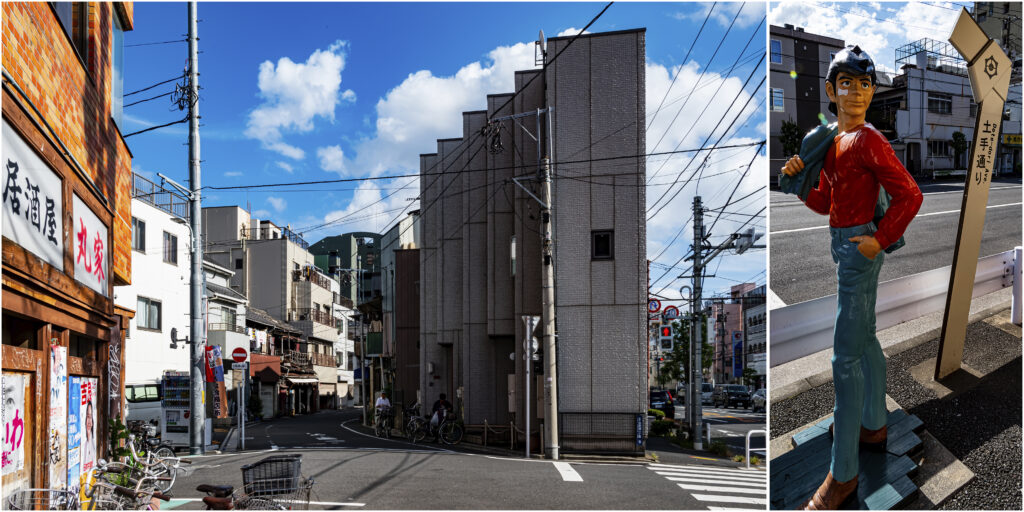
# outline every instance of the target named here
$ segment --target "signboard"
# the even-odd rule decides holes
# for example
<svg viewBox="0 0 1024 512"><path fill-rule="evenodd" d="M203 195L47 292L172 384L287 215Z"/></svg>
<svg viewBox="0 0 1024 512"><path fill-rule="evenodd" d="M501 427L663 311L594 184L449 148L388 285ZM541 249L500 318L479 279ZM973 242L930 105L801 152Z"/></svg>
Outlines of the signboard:
<svg viewBox="0 0 1024 512"><path fill-rule="evenodd" d="M108 291L108 283L109 261L107 244L108 240L107 228L85 203L75 194L73 200L73 216L74 222L73 236L75 268L75 280L107 297Z"/></svg>
<svg viewBox="0 0 1024 512"><path fill-rule="evenodd" d="M67 436L68 480L68 490L78 495L79 489L79 476L81 472L81 447L82 435L80 422L82 377L72 376L69 379L68 402L68 431Z"/></svg>
<svg viewBox="0 0 1024 512"><path fill-rule="evenodd" d="M98 378L80 378L79 431L81 435L81 441L80 460L81 468L78 478L86 477L96 466L98 442L97 435Z"/></svg>
<svg viewBox="0 0 1024 512"><path fill-rule="evenodd" d="M742 376L743 370L743 331L733 331L732 335L733 345L733 373L734 377L738 377Z"/></svg>
<svg viewBox="0 0 1024 512"><path fill-rule="evenodd" d="M64 237L62 187L61 179L25 142L4 119L2 131L2 140L3 192L2 234L41 259L60 270L64 270Z"/></svg>
<svg viewBox="0 0 1024 512"><path fill-rule="evenodd" d="M668 320L674 320L679 317L680 313L677 307L671 305L664 308L663 317Z"/></svg>
<svg viewBox="0 0 1024 512"><path fill-rule="evenodd" d="M999 45L985 34L965 9L962 9L949 40L967 62L972 94L978 107L973 143L971 148L968 173L964 191L952 266L935 369L934 378L940 380L961 369L964 343L985 218L990 186L996 159L996 150L1005 101L1011 77L1011 61Z"/></svg>
<svg viewBox="0 0 1024 512"><path fill-rule="evenodd" d="M244 362L236 362L232 363L232 370L245 370L247 366L248 365Z"/></svg>
<svg viewBox="0 0 1024 512"><path fill-rule="evenodd" d="M1022 146L1022 134L1002 134L1002 143L1005 145L1018 146Z"/></svg>
<svg viewBox="0 0 1024 512"><path fill-rule="evenodd" d="M212 416L219 418L228 418L226 391L224 379L224 370L222 362L222 350L220 346L206 346L206 367L207 381L212 389L210 389L210 394L212 398Z"/></svg>
<svg viewBox="0 0 1024 512"><path fill-rule="evenodd" d="M49 430L47 435L49 472L49 488L64 490L67 482L67 418L68 390L67 367L67 348L62 346L51 346L50 357L49 423Z"/></svg>
<svg viewBox="0 0 1024 512"><path fill-rule="evenodd" d="M649 313L657 313L661 308L661 304L659 300L651 298L653 299L649 299L648 305L648 309Z"/></svg>
<svg viewBox="0 0 1024 512"><path fill-rule="evenodd" d="M638 446L642 445L643 439L644 415L640 414L636 414L636 445Z"/></svg>
<svg viewBox="0 0 1024 512"><path fill-rule="evenodd" d="M22 471L25 466L25 450L26 390L29 380L26 376L12 373L2 373L2 411L0 419L3 429L2 457L0 457L0 464L3 476Z"/></svg>
<svg viewBox="0 0 1024 512"><path fill-rule="evenodd" d="M241 347L239 347L233 350L232 355L233 360L237 363L241 363L246 361L248 355L245 349Z"/></svg>

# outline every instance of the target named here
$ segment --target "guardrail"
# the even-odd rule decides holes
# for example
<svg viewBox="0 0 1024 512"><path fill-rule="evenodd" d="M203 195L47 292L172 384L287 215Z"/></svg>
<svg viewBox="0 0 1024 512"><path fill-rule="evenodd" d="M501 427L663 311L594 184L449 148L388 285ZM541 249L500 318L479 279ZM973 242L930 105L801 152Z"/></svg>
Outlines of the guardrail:
<svg viewBox="0 0 1024 512"><path fill-rule="evenodd" d="M763 434L766 438L767 434L767 430L752 430L747 432L746 436L745 447L745 454L747 469L750 469L750 454L751 450L750 446L750 442L752 434L758 433Z"/></svg>
<svg viewBox="0 0 1024 512"><path fill-rule="evenodd" d="M832 347L834 322L837 307L836 294L772 310L770 314L771 328L770 342L772 367L804 357ZM885 282L879 284L876 308L876 330L882 330L944 309L951 270L951 265L941 268ZM1020 272L1019 251L1012 250L979 259L974 284L972 297L982 296L1020 283ZM1019 294L1014 294L1014 304L1020 300Z"/></svg>

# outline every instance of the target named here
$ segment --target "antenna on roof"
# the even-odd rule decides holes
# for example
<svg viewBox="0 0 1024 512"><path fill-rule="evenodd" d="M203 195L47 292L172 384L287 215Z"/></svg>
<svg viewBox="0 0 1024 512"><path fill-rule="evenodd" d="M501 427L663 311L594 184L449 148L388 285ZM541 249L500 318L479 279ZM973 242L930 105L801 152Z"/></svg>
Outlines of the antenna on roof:
<svg viewBox="0 0 1024 512"><path fill-rule="evenodd" d="M546 39L542 28L539 32L538 39L535 43L535 65L540 66L544 64L547 53L547 48Z"/></svg>

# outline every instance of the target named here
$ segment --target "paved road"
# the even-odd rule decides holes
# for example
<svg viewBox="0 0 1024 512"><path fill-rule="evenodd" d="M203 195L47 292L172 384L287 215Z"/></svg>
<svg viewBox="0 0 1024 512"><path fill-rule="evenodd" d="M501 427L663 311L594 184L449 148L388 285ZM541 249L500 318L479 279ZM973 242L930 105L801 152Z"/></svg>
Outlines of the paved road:
<svg viewBox="0 0 1024 512"><path fill-rule="evenodd" d="M277 453L301 453L303 474L316 479L312 508L329 509L708 509L715 507L765 509L765 471L692 464L622 464L562 463L456 452L429 444L410 444L400 440L380 440L352 428L358 417L351 411L326 411L311 416L273 420L248 429L247 453L199 456L188 475L180 476L172 492L176 499L163 508L194 509L202 508L195 486L201 483L241 485L240 466Z"/></svg>
<svg viewBox="0 0 1024 512"><path fill-rule="evenodd" d="M703 408L703 422L711 426L712 440L720 440L725 442L733 453L745 453L746 434L752 430L766 430L766 414L762 412L754 413L749 409L727 408L718 408L706 405ZM754 434L751 439L752 450L760 456L763 461L765 458L765 436L761 434ZM676 420L685 421L685 405L676 403Z"/></svg>
<svg viewBox="0 0 1024 512"><path fill-rule="evenodd" d="M801 302L835 293L835 267L829 252L830 238L827 228L828 218L809 211L795 196L771 191L770 219L771 289L785 304ZM963 190L962 184L939 183L921 185L924 201L921 210L906 232L907 245L888 257L882 268L880 280L884 281L951 265ZM991 186L980 255L990 255L1013 249L1021 241L1021 181L998 180Z"/></svg>

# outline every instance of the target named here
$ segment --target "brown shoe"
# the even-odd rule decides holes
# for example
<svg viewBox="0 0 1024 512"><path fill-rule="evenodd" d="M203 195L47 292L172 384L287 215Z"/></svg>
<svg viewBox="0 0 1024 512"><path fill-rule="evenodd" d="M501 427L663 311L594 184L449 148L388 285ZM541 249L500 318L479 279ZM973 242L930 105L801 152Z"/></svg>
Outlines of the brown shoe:
<svg viewBox="0 0 1024 512"><path fill-rule="evenodd" d="M825 480L816 491L810 500L799 508L803 510L838 510L856 498L856 491L858 484L858 478L856 477L846 482L837 482L830 471Z"/></svg>
<svg viewBox="0 0 1024 512"><path fill-rule="evenodd" d="M877 430L869 430L861 426L859 442L860 446L870 451L883 452L887 451L887 425ZM834 438L834 423L829 425L829 432Z"/></svg>

